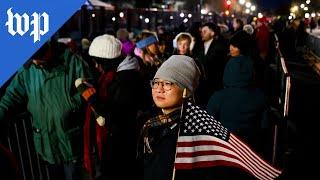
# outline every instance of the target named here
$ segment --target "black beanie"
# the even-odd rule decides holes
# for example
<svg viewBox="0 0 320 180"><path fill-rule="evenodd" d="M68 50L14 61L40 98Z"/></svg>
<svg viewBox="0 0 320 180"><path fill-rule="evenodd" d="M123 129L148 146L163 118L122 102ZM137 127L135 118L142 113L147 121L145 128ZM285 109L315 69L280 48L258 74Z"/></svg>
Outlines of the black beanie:
<svg viewBox="0 0 320 180"><path fill-rule="evenodd" d="M239 31L232 36L230 40L230 44L236 47L240 50L240 54L247 55L248 51L249 51L249 47L251 47L250 35L246 32L244 30L240 30L242 31Z"/></svg>

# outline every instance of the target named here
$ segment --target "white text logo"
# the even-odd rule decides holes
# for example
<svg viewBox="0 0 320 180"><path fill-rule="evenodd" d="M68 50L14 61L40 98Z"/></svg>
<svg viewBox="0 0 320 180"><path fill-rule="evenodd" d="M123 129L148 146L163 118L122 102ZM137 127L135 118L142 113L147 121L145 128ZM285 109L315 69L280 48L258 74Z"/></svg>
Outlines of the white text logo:
<svg viewBox="0 0 320 180"><path fill-rule="evenodd" d="M18 33L21 37L22 36L29 31L30 26L31 24L32 31L30 32L30 36L33 36L34 42L40 41L40 37L46 34L49 30L49 15L45 12L41 14L35 12L31 15L33 20L29 21L30 18L25 12L22 16L17 13L13 14L12 12L12 8L11 8L7 10L8 20L5 25L8 27L8 32L13 36L14 36Z"/></svg>

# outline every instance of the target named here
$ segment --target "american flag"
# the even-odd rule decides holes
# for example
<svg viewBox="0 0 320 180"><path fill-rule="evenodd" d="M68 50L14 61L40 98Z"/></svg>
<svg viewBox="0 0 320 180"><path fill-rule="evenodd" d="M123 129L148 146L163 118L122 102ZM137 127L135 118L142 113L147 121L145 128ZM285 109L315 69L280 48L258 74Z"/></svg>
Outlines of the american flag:
<svg viewBox="0 0 320 180"><path fill-rule="evenodd" d="M280 175L281 171L278 170L270 165L249 148L249 147L233 134L229 132L226 128L212 116L192 103L188 101L184 104L183 120L180 129L180 133L178 138L175 163L175 169L189 169L209 167L220 166L230 166L240 168L248 172L258 179L268 180L270 179L274 179Z"/></svg>

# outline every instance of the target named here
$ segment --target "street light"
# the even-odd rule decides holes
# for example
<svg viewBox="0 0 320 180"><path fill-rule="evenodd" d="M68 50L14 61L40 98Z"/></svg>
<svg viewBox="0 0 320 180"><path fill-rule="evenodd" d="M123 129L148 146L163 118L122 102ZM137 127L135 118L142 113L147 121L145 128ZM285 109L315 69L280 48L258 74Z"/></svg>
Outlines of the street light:
<svg viewBox="0 0 320 180"><path fill-rule="evenodd" d="M239 4L244 5L245 4L245 0L239 0Z"/></svg>
<svg viewBox="0 0 320 180"><path fill-rule="evenodd" d="M250 7L251 11L255 11L256 9L256 5L255 7L254 5Z"/></svg>
<svg viewBox="0 0 320 180"><path fill-rule="evenodd" d="M251 6L251 2L246 2L245 6L248 8L252 7Z"/></svg>
<svg viewBox="0 0 320 180"><path fill-rule="evenodd" d="M119 13L120 18L123 18L124 17L124 13L122 12Z"/></svg>

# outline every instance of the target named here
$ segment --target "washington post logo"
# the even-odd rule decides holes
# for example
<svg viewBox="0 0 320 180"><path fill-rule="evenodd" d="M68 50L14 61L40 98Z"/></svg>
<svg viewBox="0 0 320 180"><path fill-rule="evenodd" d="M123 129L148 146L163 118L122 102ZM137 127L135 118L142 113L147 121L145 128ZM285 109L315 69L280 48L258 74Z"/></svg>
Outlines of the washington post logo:
<svg viewBox="0 0 320 180"><path fill-rule="evenodd" d="M41 36L45 35L49 30L49 15L45 12L41 14L39 13L34 12L31 16L31 18L25 13L21 15L17 13L13 14L12 12L12 8L11 8L7 10L8 19L5 25L8 27L8 32L13 36L14 36L18 33L20 36L24 36L31 28L30 36L33 36L34 43L41 40Z"/></svg>

